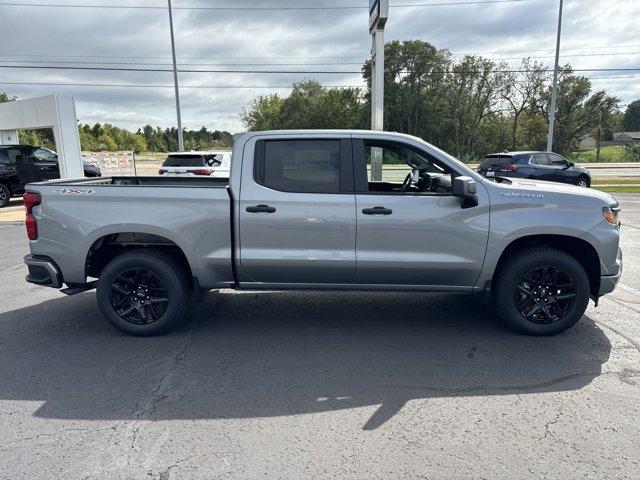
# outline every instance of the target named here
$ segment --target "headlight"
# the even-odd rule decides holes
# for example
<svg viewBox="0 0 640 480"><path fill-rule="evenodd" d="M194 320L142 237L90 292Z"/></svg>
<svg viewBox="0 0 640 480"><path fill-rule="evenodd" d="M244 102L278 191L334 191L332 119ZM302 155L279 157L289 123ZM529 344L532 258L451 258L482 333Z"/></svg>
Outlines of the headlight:
<svg viewBox="0 0 640 480"><path fill-rule="evenodd" d="M610 206L604 207L602 208L604 218L612 225L618 225L620 209L617 204Z"/></svg>

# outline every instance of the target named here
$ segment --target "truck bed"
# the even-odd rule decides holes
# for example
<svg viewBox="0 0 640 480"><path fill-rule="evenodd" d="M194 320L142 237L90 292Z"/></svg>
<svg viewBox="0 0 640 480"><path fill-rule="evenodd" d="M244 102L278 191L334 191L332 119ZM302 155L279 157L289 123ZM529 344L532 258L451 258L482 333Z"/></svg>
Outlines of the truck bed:
<svg viewBox="0 0 640 480"><path fill-rule="evenodd" d="M210 289L223 287L233 283L231 221L231 200L228 188L228 179L205 177L120 177L58 180L28 184L27 191L40 194L41 204L34 209L39 234L38 239L32 242L32 250L55 259L59 263L65 283L82 284L87 280L87 260L92 249L106 240L129 238L131 234L142 234L135 237L154 238L152 243L163 242L168 245L175 244L184 252L193 274L202 286ZM137 242L141 249L149 245Z"/></svg>

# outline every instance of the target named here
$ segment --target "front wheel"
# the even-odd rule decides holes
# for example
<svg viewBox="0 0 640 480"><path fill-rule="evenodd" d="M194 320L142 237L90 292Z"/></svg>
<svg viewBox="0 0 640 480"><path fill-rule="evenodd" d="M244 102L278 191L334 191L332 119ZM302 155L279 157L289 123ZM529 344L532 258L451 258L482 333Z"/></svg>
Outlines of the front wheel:
<svg viewBox="0 0 640 480"><path fill-rule="evenodd" d="M585 177L580 177L577 183L577 186L585 188L588 188L590 185L589 179Z"/></svg>
<svg viewBox="0 0 640 480"><path fill-rule="evenodd" d="M520 252L510 258L497 273L494 291L494 302L498 315L511 327L519 332L534 335L552 335L562 332L577 323L584 313L588 304L590 288L588 277L585 271L577 260L564 252L550 248L535 248Z"/></svg>
<svg viewBox="0 0 640 480"><path fill-rule="evenodd" d="M136 250L119 255L108 264L101 273L97 287L97 296L98 304L103 314L114 327L128 334L139 336L151 336L166 332L184 318L189 294L188 282L184 270L174 258L160 251L148 250Z"/></svg>

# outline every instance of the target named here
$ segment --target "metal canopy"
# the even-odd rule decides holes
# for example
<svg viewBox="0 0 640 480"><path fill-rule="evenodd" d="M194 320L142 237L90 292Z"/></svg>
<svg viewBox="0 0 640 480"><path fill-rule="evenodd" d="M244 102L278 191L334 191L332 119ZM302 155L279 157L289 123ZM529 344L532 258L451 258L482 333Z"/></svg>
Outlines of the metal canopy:
<svg viewBox="0 0 640 480"><path fill-rule="evenodd" d="M57 151L61 178L79 178L84 177L84 173L79 136L77 125L77 117L74 99L70 96L52 95L0 104L0 144L18 144L18 129L52 128Z"/></svg>

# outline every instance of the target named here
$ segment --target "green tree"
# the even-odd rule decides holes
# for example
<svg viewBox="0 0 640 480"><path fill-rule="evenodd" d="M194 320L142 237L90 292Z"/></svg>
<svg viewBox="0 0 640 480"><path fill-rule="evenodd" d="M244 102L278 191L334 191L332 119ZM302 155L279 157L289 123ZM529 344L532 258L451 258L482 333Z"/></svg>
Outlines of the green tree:
<svg viewBox="0 0 640 480"><path fill-rule="evenodd" d="M622 123L622 127L624 131L640 131L640 100L635 100L627 106L626 110L623 117Z"/></svg>
<svg viewBox="0 0 640 480"><path fill-rule="evenodd" d="M282 98L275 94L257 97L241 112L241 118L246 128L251 131L257 131L273 129L311 129L334 128L361 128L364 108L360 90L356 88L338 89L325 88L316 81L306 80L301 82L293 84L293 90L288 97Z"/></svg>
<svg viewBox="0 0 640 480"><path fill-rule="evenodd" d="M107 134L104 133L99 136L97 140L98 144L98 149L106 151L117 151L117 144L114 139Z"/></svg>
<svg viewBox="0 0 640 480"><path fill-rule="evenodd" d="M262 131L280 128L281 122L281 111L284 100L276 94L271 94L257 97L246 107L241 111L241 119L246 128L250 131Z"/></svg>
<svg viewBox="0 0 640 480"><path fill-rule="evenodd" d="M446 50L439 50L429 43L419 40L403 41L394 41L385 44L385 129L412 134L424 138L437 145L445 147L451 137L447 119L448 114L447 99L449 88L447 71L451 68L450 53ZM370 127L371 78L371 62L367 61L363 67L363 76L367 83L368 91L365 96L367 104L363 124L364 129Z"/></svg>
<svg viewBox="0 0 640 480"><path fill-rule="evenodd" d="M601 122L610 123L614 117L615 112L619 103L619 99L609 95L603 90L592 93L590 80L583 76L574 75L571 67L567 65L560 70L558 85L558 97L553 150L560 153L566 153L576 149L581 138L588 133ZM548 110L544 110L550 102L551 91L549 87L543 95L542 106L544 114L548 119Z"/></svg>
<svg viewBox="0 0 640 480"><path fill-rule="evenodd" d="M510 137L510 149L515 150L520 146L527 143L526 136L518 135L521 125L521 121L528 111L535 109L539 102L544 90L545 82L548 76L544 64L533 62L528 58L522 60L521 69L525 74L521 75L517 72L506 72L504 79L503 88L500 94L507 106L511 118Z"/></svg>
<svg viewBox="0 0 640 480"><path fill-rule="evenodd" d="M0 103L6 103L11 102L17 100L17 97L11 96L3 92L0 92Z"/></svg>

